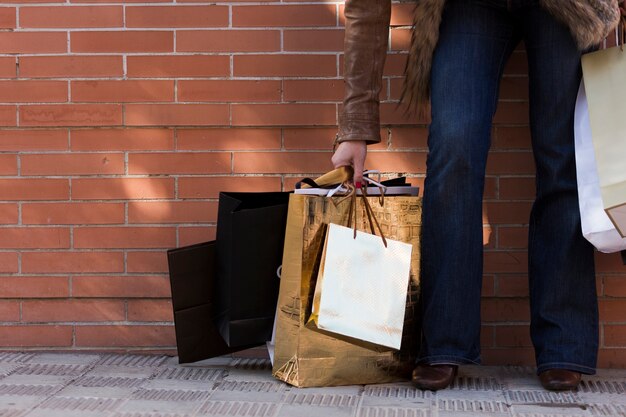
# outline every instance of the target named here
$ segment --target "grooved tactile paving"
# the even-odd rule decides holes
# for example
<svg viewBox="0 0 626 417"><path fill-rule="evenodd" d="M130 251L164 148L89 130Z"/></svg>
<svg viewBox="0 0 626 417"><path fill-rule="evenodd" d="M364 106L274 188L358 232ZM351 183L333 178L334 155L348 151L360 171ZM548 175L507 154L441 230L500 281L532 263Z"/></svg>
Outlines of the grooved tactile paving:
<svg viewBox="0 0 626 417"><path fill-rule="evenodd" d="M408 381L363 386L359 385L298 389L272 378L268 359L223 357L180 366L175 358L164 356L80 353L28 353L0 352L0 417L474 417L479 416L502 417L626 417L626 370L599 370L597 375L584 377L579 389L571 392L550 392L543 390L532 367L491 367L463 366L459 368L459 375L450 388L436 392L416 390Z"/></svg>

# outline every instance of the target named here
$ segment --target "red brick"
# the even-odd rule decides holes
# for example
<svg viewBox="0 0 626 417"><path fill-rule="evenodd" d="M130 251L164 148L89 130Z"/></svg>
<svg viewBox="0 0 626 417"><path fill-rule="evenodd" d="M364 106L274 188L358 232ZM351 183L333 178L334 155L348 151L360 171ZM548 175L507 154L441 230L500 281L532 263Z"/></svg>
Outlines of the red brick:
<svg viewBox="0 0 626 417"><path fill-rule="evenodd" d="M124 303L122 300L118 301L108 300L27 300L22 302L22 320L28 322L87 322L110 321L121 321L125 319Z"/></svg>
<svg viewBox="0 0 626 417"><path fill-rule="evenodd" d="M28 105L20 107L20 125L25 126L99 126L122 125L122 108L120 105L106 104L68 104L66 105Z"/></svg>
<svg viewBox="0 0 626 417"><path fill-rule="evenodd" d="M205 5L200 6L140 6L126 7L126 27L131 28L167 28L190 27L226 27L229 23L229 9L227 6Z"/></svg>
<svg viewBox="0 0 626 417"><path fill-rule="evenodd" d="M105 154L99 153L95 154L82 153L78 154L43 154L21 155L21 175L84 175L107 174L124 174L124 155L120 153L114 154Z"/></svg>
<svg viewBox="0 0 626 417"><path fill-rule="evenodd" d="M427 149L428 128L424 127L393 127L391 133L391 145L392 149L410 149L423 150Z"/></svg>
<svg viewBox="0 0 626 417"><path fill-rule="evenodd" d="M48 224L59 225L102 224L111 224L124 223L124 205L120 203L34 203L30 204L24 204L22 208L22 220L24 224Z"/></svg>
<svg viewBox="0 0 626 417"><path fill-rule="evenodd" d="M292 150L314 149L317 150L331 150L338 129L334 128L287 128L283 129L283 139L285 149Z"/></svg>
<svg viewBox="0 0 626 417"><path fill-rule="evenodd" d="M182 150L263 150L280 149L281 145L281 134L280 129L264 128L258 129L236 128L213 128L209 129L177 129L177 149Z"/></svg>
<svg viewBox="0 0 626 417"><path fill-rule="evenodd" d="M498 230L498 248L504 249L519 248L526 248L528 245L528 227L509 227L499 226L497 230Z"/></svg>
<svg viewBox="0 0 626 417"><path fill-rule="evenodd" d="M384 76L404 76L404 70L406 66L407 54L403 53L393 53L387 55L383 72ZM340 66L343 73L343 61Z"/></svg>
<svg viewBox="0 0 626 417"><path fill-rule="evenodd" d="M508 61L506 65L504 70L504 74L509 75L528 75L528 68L527 57L525 51L514 51Z"/></svg>
<svg viewBox="0 0 626 417"><path fill-rule="evenodd" d="M81 273L112 273L124 271L124 257L122 252L97 252L93 251L85 252L60 252L22 252L22 273L41 273L45 274L54 273L68 273L72 272Z"/></svg>
<svg viewBox="0 0 626 417"><path fill-rule="evenodd" d="M9 228L2 228L2 232L0 235L0 248L5 249L11 249L66 248L70 248L70 232L69 228L60 228L20 227L11 227Z"/></svg>
<svg viewBox="0 0 626 417"><path fill-rule="evenodd" d="M73 244L74 248L141 248L169 248L175 245L176 239L176 232L174 228L166 227L76 227L73 232Z"/></svg>
<svg viewBox="0 0 626 417"><path fill-rule="evenodd" d="M17 125L17 106L8 106L0 105L0 126L6 126L13 127Z"/></svg>
<svg viewBox="0 0 626 417"><path fill-rule="evenodd" d="M148 104L127 104L125 110L125 124L129 126L171 126L175 125L184 126L217 126L229 124L229 109L227 104L156 104L152 105Z"/></svg>
<svg viewBox="0 0 626 417"><path fill-rule="evenodd" d="M366 169L376 169L382 172L386 172L402 174L408 174L421 173L425 172L426 156L425 152L369 152L366 163Z"/></svg>
<svg viewBox="0 0 626 417"><path fill-rule="evenodd" d="M8 301L2 300L0 303L0 321L5 322L16 322L20 320L20 303L16 301Z"/></svg>
<svg viewBox="0 0 626 417"><path fill-rule="evenodd" d="M72 278L72 295L75 297L95 297L118 298L148 298L171 297L169 276L149 276L141 275L139 276L76 276Z"/></svg>
<svg viewBox="0 0 626 417"><path fill-rule="evenodd" d="M621 369L626 368L626 349L611 348L609 349L600 349L598 357L598 368L611 369Z"/></svg>
<svg viewBox="0 0 626 417"><path fill-rule="evenodd" d="M304 77L310 76L319 77L326 76L324 77L337 76L337 67L335 55L316 55L283 54L279 55L235 55L233 59L233 75L239 77L270 77L281 76Z"/></svg>
<svg viewBox="0 0 626 417"><path fill-rule="evenodd" d="M482 300L481 315L483 322L528 322L530 318L530 308L528 299L510 299L488 298Z"/></svg>
<svg viewBox="0 0 626 417"><path fill-rule="evenodd" d="M529 327L528 325L517 325L513 326L495 326L496 334L496 346L501 347L528 347L532 346Z"/></svg>
<svg viewBox="0 0 626 417"><path fill-rule="evenodd" d="M0 154L0 175L7 175L14 176L18 174L17 167L17 156L9 154Z"/></svg>
<svg viewBox="0 0 626 417"><path fill-rule="evenodd" d="M100 80L98 81L73 81L71 85L72 99L73 102L94 102L98 103L105 102L153 102L174 101L174 81L156 81L134 80L128 81Z"/></svg>
<svg viewBox="0 0 626 417"><path fill-rule="evenodd" d="M177 101L184 102L255 102L280 101L281 93L281 85L280 81L240 80L179 80L177 87Z"/></svg>
<svg viewBox="0 0 626 417"><path fill-rule="evenodd" d="M521 149L530 150L531 148L530 128L526 126L522 127L513 127L495 126L495 133L493 136L493 148L512 149Z"/></svg>
<svg viewBox="0 0 626 417"><path fill-rule="evenodd" d="M140 347L138 346L150 347L171 346L175 344L175 339L174 326L150 325L99 325L97 326L77 326L75 330L76 336L76 346L81 347L102 347L106 348L123 347Z"/></svg>
<svg viewBox="0 0 626 417"><path fill-rule="evenodd" d="M484 204L484 212L487 214L488 222L492 224L528 224L532 202L489 202Z"/></svg>
<svg viewBox="0 0 626 417"><path fill-rule="evenodd" d="M164 273L168 272L167 256L165 251L154 251L150 252L144 251L139 251L135 252L128 252L127 259L127 272L132 273Z"/></svg>
<svg viewBox="0 0 626 417"><path fill-rule="evenodd" d="M595 252L595 265L596 273L618 273L622 274L626 273L626 265L623 264L621 257L619 253L606 254L598 252Z"/></svg>
<svg viewBox="0 0 626 417"><path fill-rule="evenodd" d="M0 57L0 77L5 78L15 78L17 73L16 57Z"/></svg>
<svg viewBox="0 0 626 417"><path fill-rule="evenodd" d="M411 41L412 29L400 28L392 28L390 31L391 38L390 45L390 49L393 51L404 51L409 49Z"/></svg>
<svg viewBox="0 0 626 417"><path fill-rule="evenodd" d="M25 102L68 102L68 95L67 82L59 81L32 81L0 81L0 102Z"/></svg>
<svg viewBox="0 0 626 417"><path fill-rule="evenodd" d="M490 152L488 159L486 170L487 174L499 174L503 175L522 174L535 174L535 169L534 160L531 152Z"/></svg>
<svg viewBox="0 0 626 417"><path fill-rule="evenodd" d="M390 26L412 26L415 7L414 3L402 3L398 4L392 4Z"/></svg>
<svg viewBox="0 0 626 417"><path fill-rule="evenodd" d="M0 10L0 29L14 29L16 26L16 7L2 7Z"/></svg>
<svg viewBox="0 0 626 417"><path fill-rule="evenodd" d="M128 321L135 322L173 322L173 309L171 300L128 300Z"/></svg>
<svg viewBox="0 0 626 417"><path fill-rule="evenodd" d="M129 77L208 77L229 76L230 72L230 58L227 56L204 56L200 55L186 56L155 56L127 56L127 73Z"/></svg>
<svg viewBox="0 0 626 417"><path fill-rule="evenodd" d="M128 203L128 222L137 224L146 223L155 223L159 224L176 223L191 223L216 222L217 218L217 202L197 202L199 201L187 202L172 201L170 202L134 202Z"/></svg>
<svg viewBox="0 0 626 417"><path fill-rule="evenodd" d="M495 199L497 196L497 181L498 179L494 177L487 177L485 178L484 199Z"/></svg>
<svg viewBox="0 0 626 417"><path fill-rule="evenodd" d="M528 106L528 102L510 101L499 101L493 121L497 124L529 124Z"/></svg>
<svg viewBox="0 0 626 417"><path fill-rule="evenodd" d="M180 246L185 246L208 241L215 240L216 232L216 226L210 226L208 227L179 227L179 242Z"/></svg>
<svg viewBox="0 0 626 417"><path fill-rule="evenodd" d="M0 130L0 151L19 151L23 152L32 151L60 151L68 149L68 134L66 129L60 129L56 130Z"/></svg>
<svg viewBox="0 0 626 417"><path fill-rule="evenodd" d="M26 325L4 325L0 327L0 346L5 347L68 347L72 345L73 335L73 331L72 326L64 326L54 325L50 326Z"/></svg>
<svg viewBox="0 0 626 417"><path fill-rule="evenodd" d="M174 178L95 178L93 179L74 179L72 182L72 200L126 200L141 199L164 198L174 198Z"/></svg>
<svg viewBox="0 0 626 417"><path fill-rule="evenodd" d="M499 98L509 100L509 99L516 100L528 100L528 78L524 76L505 76L501 79L500 86Z"/></svg>
<svg viewBox="0 0 626 417"><path fill-rule="evenodd" d="M599 316L601 322L624 322L624 313L626 310L626 299L599 299Z"/></svg>
<svg viewBox="0 0 626 417"><path fill-rule="evenodd" d="M34 7L24 7L20 8L20 27L25 28L98 28L122 27L124 23L123 10L122 6L81 6L81 7L65 5L60 7L56 6Z"/></svg>
<svg viewBox="0 0 626 417"><path fill-rule="evenodd" d="M484 275L482 281L481 296L484 297L491 297L495 296L495 277L491 275Z"/></svg>
<svg viewBox="0 0 626 417"><path fill-rule="evenodd" d="M146 3L146 0L72 0L69 2L74 3L128 3ZM150 0L150 3L162 3L171 2L171 0ZM32 0L35 1L37 0Z"/></svg>
<svg viewBox="0 0 626 417"><path fill-rule="evenodd" d="M0 50L5 54L52 53L63 53L67 52L67 34L64 32L0 32Z"/></svg>
<svg viewBox="0 0 626 417"><path fill-rule="evenodd" d="M69 297L69 281L68 277L56 276L4 276L0 278L0 298L21 298L25 299L32 298L60 298Z"/></svg>
<svg viewBox="0 0 626 417"><path fill-rule="evenodd" d="M497 280L497 296L502 297L529 297L528 276L526 275L521 275L499 274Z"/></svg>
<svg viewBox="0 0 626 417"><path fill-rule="evenodd" d="M18 258L17 253L7 252L0 252L0 273L18 273Z"/></svg>
<svg viewBox="0 0 626 417"><path fill-rule="evenodd" d="M503 251L494 251L492 252L486 252L484 256L484 268L486 273L509 272L527 272L527 252Z"/></svg>
<svg viewBox="0 0 626 417"><path fill-rule="evenodd" d="M292 27L313 26L317 27L330 26L336 26L336 16L335 7L331 8L325 4L320 5L275 5L233 6L232 13L232 23L234 27Z"/></svg>
<svg viewBox="0 0 626 417"><path fill-rule="evenodd" d="M387 124L394 125L406 125L423 124L428 122L427 115L418 115L407 112L404 105L398 105L398 103L382 103L380 106L380 115L381 123L387 125Z"/></svg>
<svg viewBox="0 0 626 417"><path fill-rule="evenodd" d="M280 32L276 30L190 30L177 32L177 37L176 44L177 52L227 52L231 53L238 52L274 52L280 50Z"/></svg>
<svg viewBox="0 0 626 417"><path fill-rule="evenodd" d="M280 191L281 187L281 177L272 177L182 177L178 179L178 198L218 198L219 192L223 191L238 192L257 192Z"/></svg>
<svg viewBox="0 0 626 417"><path fill-rule="evenodd" d="M129 154L128 169L130 174L197 174L220 173L231 173L231 155L227 152L221 152L199 153L200 152L187 153L180 152L178 153L145 153Z"/></svg>
<svg viewBox="0 0 626 417"><path fill-rule="evenodd" d="M499 197L502 199L525 200L534 200L535 196L535 177L525 178L516 178L512 177L510 178L500 178L499 183Z"/></svg>
<svg viewBox="0 0 626 417"><path fill-rule="evenodd" d="M125 128L123 129L74 129L70 131L71 149L74 151L147 151L174 150L174 130L163 128L149 128L145 129L137 128Z"/></svg>
<svg viewBox="0 0 626 417"><path fill-rule="evenodd" d="M14 203L0 203L0 224L17 224L19 218L18 215L18 205Z"/></svg>
<svg viewBox="0 0 626 417"><path fill-rule="evenodd" d="M234 158L234 173L265 173L269 174L278 173L299 173L303 172L308 173L324 172L332 170L332 165L330 159L332 155L328 152L308 152L304 153L294 152L258 152L254 153L235 153Z"/></svg>
<svg viewBox="0 0 626 417"><path fill-rule="evenodd" d="M534 349L526 347L520 348L495 348L491 349L487 348L481 350L481 357L483 365L494 366L535 366L535 362Z"/></svg>
<svg viewBox="0 0 626 417"><path fill-rule="evenodd" d="M284 101L342 101L344 93L344 85L343 80L284 80Z"/></svg>
<svg viewBox="0 0 626 417"><path fill-rule="evenodd" d="M296 125L336 125L336 110L335 105L330 104L231 104L232 120L232 126L282 126L287 125L291 126Z"/></svg>
<svg viewBox="0 0 626 417"><path fill-rule="evenodd" d="M20 56L19 60L20 76L36 78L57 77L64 78L83 77L87 78L92 77L119 77L123 75L123 58L120 56Z"/></svg>
<svg viewBox="0 0 626 417"><path fill-rule="evenodd" d="M86 52L100 53L115 52L141 53L152 52L173 52L174 42L173 31L111 31L109 32L99 31L78 32L70 32L70 50L75 53Z"/></svg>
<svg viewBox="0 0 626 417"><path fill-rule="evenodd" d="M67 179L8 179L6 180L0 179L0 194L3 200L67 200L69 197L69 183Z"/></svg>
<svg viewBox="0 0 626 417"><path fill-rule="evenodd" d="M604 331L603 344L604 346L619 347L626 347L626 325L603 325Z"/></svg>
<svg viewBox="0 0 626 417"><path fill-rule="evenodd" d="M604 294L609 297L626 297L626 277L622 276L608 276L604 278Z"/></svg>
<svg viewBox="0 0 626 417"><path fill-rule="evenodd" d="M325 52L343 52L344 48L344 30L315 30L285 30L283 33L283 51L302 52L306 51Z"/></svg>

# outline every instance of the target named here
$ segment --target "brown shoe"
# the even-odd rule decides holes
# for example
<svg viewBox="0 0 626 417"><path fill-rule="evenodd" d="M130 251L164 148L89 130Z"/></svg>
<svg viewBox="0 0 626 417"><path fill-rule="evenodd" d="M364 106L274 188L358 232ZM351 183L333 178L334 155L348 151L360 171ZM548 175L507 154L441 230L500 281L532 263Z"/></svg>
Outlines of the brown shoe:
<svg viewBox="0 0 626 417"><path fill-rule="evenodd" d="M543 387L547 390L555 391L572 390L577 388L581 380L581 374L578 372L565 369L549 369L539 374L539 378Z"/></svg>
<svg viewBox="0 0 626 417"><path fill-rule="evenodd" d="M456 375L458 367L457 365L437 365L419 364L414 370L412 376L412 382L418 389L435 391L443 389L449 386L453 381Z"/></svg>

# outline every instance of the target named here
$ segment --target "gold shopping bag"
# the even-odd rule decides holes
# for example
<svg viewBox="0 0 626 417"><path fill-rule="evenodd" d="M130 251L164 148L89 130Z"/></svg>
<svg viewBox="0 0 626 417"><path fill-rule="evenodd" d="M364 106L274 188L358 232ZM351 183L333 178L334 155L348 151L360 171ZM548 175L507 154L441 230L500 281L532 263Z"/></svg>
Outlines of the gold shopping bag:
<svg viewBox="0 0 626 417"><path fill-rule="evenodd" d="M321 259L326 228L329 223L346 224L349 212L349 200L335 205L328 197L294 194L290 196L278 304L273 375L280 380L299 387L331 386L393 382L409 378L419 346L418 312L417 303L419 292L419 242L421 223L421 198L408 196L386 197L381 208L376 197L368 197L376 216L386 237L411 244L413 248L411 256L410 283L407 294L401 347L400 351L334 335L306 327L311 311L315 286L314 282ZM360 200L358 204L359 216L358 230L366 230L363 205Z"/></svg>
<svg viewBox="0 0 626 417"><path fill-rule="evenodd" d="M624 44L625 19L623 16L620 30L623 45L598 51L583 55L582 62L584 87L586 91L592 138L601 193L604 209L622 237L626 237L626 124L623 120L626 114L626 52L623 48Z"/></svg>
<svg viewBox="0 0 626 417"><path fill-rule="evenodd" d="M409 279L412 248L411 244L384 237L377 220L373 215L367 199L363 199L372 234L360 231L332 223L328 225L319 272L317 276L311 316L308 322L320 329L398 350L401 346L407 291ZM355 208L357 199L353 194L351 204ZM374 224L379 227L379 236L373 234L375 230Z"/></svg>

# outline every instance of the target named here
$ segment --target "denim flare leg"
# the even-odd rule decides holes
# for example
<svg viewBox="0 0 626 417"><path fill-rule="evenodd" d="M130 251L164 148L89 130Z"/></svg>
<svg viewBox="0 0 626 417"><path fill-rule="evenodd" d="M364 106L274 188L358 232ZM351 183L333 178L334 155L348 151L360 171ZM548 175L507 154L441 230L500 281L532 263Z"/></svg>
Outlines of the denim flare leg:
<svg viewBox="0 0 626 417"><path fill-rule="evenodd" d="M573 118L576 96L581 76L580 53L566 27L547 14L535 0L448 0L441 25L439 42L433 58L431 85L432 120L428 141L429 151L423 204L422 275L423 340L420 361L426 363L480 363L480 303L483 268L482 201L492 119L496 109L499 84L505 64L520 41L524 40L528 61L531 138L536 168L536 196L529 222L528 262L531 314L531 337L535 350L538 373L556 367L591 374L595 372L598 343L598 312L592 247L582 236L578 209L574 151Z"/></svg>

